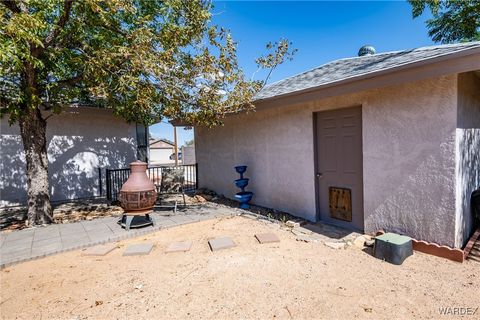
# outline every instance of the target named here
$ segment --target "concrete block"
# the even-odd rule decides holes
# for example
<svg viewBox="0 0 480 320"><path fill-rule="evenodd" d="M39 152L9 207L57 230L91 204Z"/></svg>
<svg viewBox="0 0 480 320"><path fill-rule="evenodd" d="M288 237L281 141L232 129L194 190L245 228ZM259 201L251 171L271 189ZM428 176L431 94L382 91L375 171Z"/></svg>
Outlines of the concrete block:
<svg viewBox="0 0 480 320"><path fill-rule="evenodd" d="M89 248L82 253L83 256L104 256L112 251L117 248L117 245L113 244L107 244L103 245L100 245Z"/></svg>
<svg viewBox="0 0 480 320"><path fill-rule="evenodd" d="M220 238L215 238L208 241L209 243L209 245L212 251L217 251L219 250L231 248L235 246L235 244L231 238L227 237L222 237Z"/></svg>
<svg viewBox="0 0 480 320"><path fill-rule="evenodd" d="M255 234L255 236L259 242L259 243L263 244L268 243L280 242L280 240L277 235L276 235L272 233L264 233L260 234Z"/></svg>
<svg viewBox="0 0 480 320"><path fill-rule="evenodd" d="M131 245L127 247L123 254L123 256L127 256L144 255L148 255L151 251L153 248L153 243L145 243L141 244L137 244Z"/></svg>
<svg viewBox="0 0 480 320"><path fill-rule="evenodd" d="M192 245L192 242L190 241L185 241L181 242L174 242L170 244L167 248L165 252L167 253L178 252L185 252L190 250Z"/></svg>

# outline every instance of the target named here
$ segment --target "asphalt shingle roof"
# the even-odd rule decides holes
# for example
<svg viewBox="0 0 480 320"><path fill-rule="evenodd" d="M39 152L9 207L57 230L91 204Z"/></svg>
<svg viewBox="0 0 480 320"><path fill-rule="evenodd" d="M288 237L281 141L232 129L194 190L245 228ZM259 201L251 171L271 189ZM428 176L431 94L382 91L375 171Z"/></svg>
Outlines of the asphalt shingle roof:
<svg viewBox="0 0 480 320"><path fill-rule="evenodd" d="M307 89L319 87L352 78L410 64L417 62L476 48L480 48L480 41L474 42L455 44L423 47L415 49L392 52L380 53L373 55L341 59L330 62L297 75L278 81L263 88L255 97L256 101L270 98Z"/></svg>

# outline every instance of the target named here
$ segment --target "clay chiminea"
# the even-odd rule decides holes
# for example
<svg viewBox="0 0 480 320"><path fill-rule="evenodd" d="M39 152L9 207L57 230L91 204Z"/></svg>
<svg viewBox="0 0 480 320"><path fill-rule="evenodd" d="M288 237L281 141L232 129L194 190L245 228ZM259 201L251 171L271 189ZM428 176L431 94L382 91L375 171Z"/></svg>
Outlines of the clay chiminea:
<svg viewBox="0 0 480 320"><path fill-rule="evenodd" d="M149 216L155 203L157 198L157 194L155 186L146 174L147 164L138 160L130 164L130 173L129 177L120 190L119 200L124 211L122 219L118 222L128 230L132 227L138 227L150 225L153 225L153 222Z"/></svg>

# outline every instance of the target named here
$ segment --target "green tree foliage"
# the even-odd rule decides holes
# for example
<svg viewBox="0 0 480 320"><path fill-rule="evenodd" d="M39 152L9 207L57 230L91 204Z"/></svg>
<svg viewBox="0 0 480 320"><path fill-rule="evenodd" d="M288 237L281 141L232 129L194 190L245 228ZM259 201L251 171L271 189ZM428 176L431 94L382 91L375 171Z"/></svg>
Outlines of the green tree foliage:
<svg viewBox="0 0 480 320"><path fill-rule="evenodd" d="M412 7L413 18L415 18L421 15L428 8L433 15L432 19L427 20L427 26L429 31L429 35L434 42L449 43L463 41L469 41L480 40L480 0L475 0L408 0Z"/></svg>
<svg viewBox="0 0 480 320"><path fill-rule="evenodd" d="M190 146L194 146L195 142L193 138L192 140L188 140L184 142L184 146L188 147Z"/></svg>
<svg viewBox="0 0 480 320"><path fill-rule="evenodd" d="M0 115L8 115L10 123L19 123L26 157L29 193L29 215L32 223L48 222L43 214L37 222L34 211L50 213L48 190L45 130L48 118L57 114L72 104L102 106L130 121L149 125L163 118L180 119L187 123L211 126L219 124L224 114L253 108L252 100L255 93L263 86L264 82L246 80L237 62L236 44L227 30L211 24L211 2L200 0L77 0L0 0ZM271 45L270 49L281 54L273 63L258 62L264 67L271 69L283 61L280 56L290 55L289 42L277 46Z"/></svg>

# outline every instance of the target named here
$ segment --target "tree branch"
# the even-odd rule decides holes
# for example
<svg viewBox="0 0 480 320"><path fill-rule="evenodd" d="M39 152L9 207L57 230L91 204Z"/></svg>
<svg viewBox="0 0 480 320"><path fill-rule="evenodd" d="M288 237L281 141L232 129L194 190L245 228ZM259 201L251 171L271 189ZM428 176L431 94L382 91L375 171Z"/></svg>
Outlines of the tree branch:
<svg viewBox="0 0 480 320"><path fill-rule="evenodd" d="M106 24L101 24L100 27L103 27L105 29L121 35L126 37L128 34L125 32L112 26L104 25Z"/></svg>
<svg viewBox="0 0 480 320"><path fill-rule="evenodd" d="M83 74L81 74L74 77L67 79L57 81L57 84L60 86L72 86L76 84L82 80L83 78Z"/></svg>
<svg viewBox="0 0 480 320"><path fill-rule="evenodd" d="M3 5L8 8L8 9L14 13L21 13L21 9L20 8L15 1L11 0L2 0Z"/></svg>
<svg viewBox="0 0 480 320"><path fill-rule="evenodd" d="M68 21L70 17L71 7L72 9L73 0L64 0L63 11L57 23L50 34L47 36L44 42L44 49L53 44L56 40L63 27L65 26Z"/></svg>

